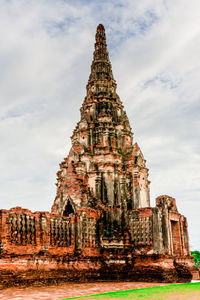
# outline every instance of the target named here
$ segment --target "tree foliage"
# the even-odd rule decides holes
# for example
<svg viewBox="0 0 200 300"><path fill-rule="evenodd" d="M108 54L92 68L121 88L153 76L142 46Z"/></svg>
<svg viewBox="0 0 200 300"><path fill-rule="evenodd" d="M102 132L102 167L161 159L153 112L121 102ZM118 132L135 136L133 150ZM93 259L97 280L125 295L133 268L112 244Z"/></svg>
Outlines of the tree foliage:
<svg viewBox="0 0 200 300"><path fill-rule="evenodd" d="M198 268L200 268L200 251L194 250L196 251L191 251L191 254L194 258L194 265Z"/></svg>

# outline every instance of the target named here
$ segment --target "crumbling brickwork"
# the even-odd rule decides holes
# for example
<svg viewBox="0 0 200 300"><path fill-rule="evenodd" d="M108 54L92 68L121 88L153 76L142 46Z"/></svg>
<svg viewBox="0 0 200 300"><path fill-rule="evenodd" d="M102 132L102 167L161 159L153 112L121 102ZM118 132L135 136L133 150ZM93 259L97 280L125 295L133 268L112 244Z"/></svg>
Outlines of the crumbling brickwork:
<svg viewBox="0 0 200 300"><path fill-rule="evenodd" d="M148 171L144 157L137 143L133 143L133 134L127 116L120 99L116 92L116 83L114 79L107 49L105 31L101 24L97 27L95 47L89 80L86 88L87 93L81 108L81 118L76 127L71 138L72 144L69 154L60 165L60 169L57 174L57 193L51 212L33 212L19 207L0 211L0 244L1 250L0 265L1 269L0 273L2 285L6 286L26 282L26 284L38 281L45 283L62 280L84 280L113 279L159 281L191 281L192 260L190 253L186 218L178 213L174 198L166 195L156 198L156 207L151 208L150 204Z"/></svg>

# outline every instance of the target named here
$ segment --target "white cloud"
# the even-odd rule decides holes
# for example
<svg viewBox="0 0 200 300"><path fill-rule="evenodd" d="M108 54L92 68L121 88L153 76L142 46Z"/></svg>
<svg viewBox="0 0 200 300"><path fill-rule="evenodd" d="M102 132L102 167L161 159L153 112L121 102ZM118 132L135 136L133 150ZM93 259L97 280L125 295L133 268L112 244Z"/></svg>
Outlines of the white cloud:
<svg viewBox="0 0 200 300"><path fill-rule="evenodd" d="M0 114L1 164L1 179L0 183L2 208L8 208L18 205L35 210L49 210L53 202L55 194L55 180L59 162L66 156L70 147L70 136L79 118L79 110L85 95L85 87L89 74L92 57L95 29L99 22L106 26L108 49L109 47L114 74L118 84L118 92L124 104L137 140L146 158L150 173L152 201L159 194L169 194L176 197L178 207L188 218L192 248L200 248L200 242L197 231L200 190L199 152L200 146L199 138L200 88L199 82L200 68L200 21L199 16L200 2L195 0L191 3L186 0L103 1L79 1L49 0L31 1L2 0L0 4L0 35L1 39L0 56L0 96L1 110Z"/></svg>

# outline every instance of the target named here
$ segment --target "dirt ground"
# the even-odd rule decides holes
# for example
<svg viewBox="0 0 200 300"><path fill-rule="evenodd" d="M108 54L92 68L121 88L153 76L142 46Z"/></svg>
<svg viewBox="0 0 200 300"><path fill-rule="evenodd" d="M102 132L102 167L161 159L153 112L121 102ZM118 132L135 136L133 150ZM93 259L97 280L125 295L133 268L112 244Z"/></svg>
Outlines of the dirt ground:
<svg viewBox="0 0 200 300"><path fill-rule="evenodd" d="M24 299L29 300L54 300L73 297L79 296L92 295L99 293L104 293L114 291L119 291L131 289L142 288L167 285L166 284L158 283L133 282L99 282L97 283L67 283L61 284L57 286L37 287L19 288L10 288L0 291L0 299L5 300L9 300L13 299L18 300Z"/></svg>

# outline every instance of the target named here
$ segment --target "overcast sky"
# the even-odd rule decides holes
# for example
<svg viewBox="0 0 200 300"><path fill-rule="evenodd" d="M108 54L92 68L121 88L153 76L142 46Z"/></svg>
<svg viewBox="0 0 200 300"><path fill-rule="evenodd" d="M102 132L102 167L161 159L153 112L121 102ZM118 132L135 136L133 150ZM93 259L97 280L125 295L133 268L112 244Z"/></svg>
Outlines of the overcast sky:
<svg viewBox="0 0 200 300"><path fill-rule="evenodd" d="M0 160L1 170L0 174L1 208L8 209L15 206L20 206L34 210L50 210L56 194L56 173L63 158L67 156L71 145L70 137L80 117L79 109L86 93L85 87L90 73L96 28L99 23L105 24L108 48L115 78L118 85L118 93L124 105L134 133L134 141L137 141L147 161L151 182L151 206L155 205L155 197L161 194L167 194L176 198L178 210L188 218L191 248L200 250L200 94L200 0L175 0L123 0L103 1L25 0L0 0L0 9L0 139L1 151Z"/></svg>

